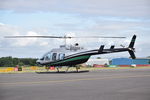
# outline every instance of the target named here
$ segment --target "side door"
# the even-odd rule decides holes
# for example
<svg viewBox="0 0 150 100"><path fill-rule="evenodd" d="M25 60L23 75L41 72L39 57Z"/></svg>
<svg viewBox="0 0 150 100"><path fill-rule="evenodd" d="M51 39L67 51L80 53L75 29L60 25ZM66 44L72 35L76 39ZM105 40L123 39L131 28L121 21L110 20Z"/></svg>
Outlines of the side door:
<svg viewBox="0 0 150 100"><path fill-rule="evenodd" d="M52 53L52 61L58 60L57 59L57 53Z"/></svg>

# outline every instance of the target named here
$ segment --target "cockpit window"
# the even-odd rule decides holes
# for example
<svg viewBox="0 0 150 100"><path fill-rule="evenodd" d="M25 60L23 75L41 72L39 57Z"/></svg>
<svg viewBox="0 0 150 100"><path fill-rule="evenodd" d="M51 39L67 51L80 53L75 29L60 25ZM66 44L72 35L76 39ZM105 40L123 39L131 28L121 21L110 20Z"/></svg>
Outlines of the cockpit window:
<svg viewBox="0 0 150 100"><path fill-rule="evenodd" d="M43 57L41 58L40 59L40 60L44 60L44 57Z"/></svg>
<svg viewBox="0 0 150 100"><path fill-rule="evenodd" d="M46 56L45 54L45 58L44 56L45 60L51 60L51 54L49 52Z"/></svg>

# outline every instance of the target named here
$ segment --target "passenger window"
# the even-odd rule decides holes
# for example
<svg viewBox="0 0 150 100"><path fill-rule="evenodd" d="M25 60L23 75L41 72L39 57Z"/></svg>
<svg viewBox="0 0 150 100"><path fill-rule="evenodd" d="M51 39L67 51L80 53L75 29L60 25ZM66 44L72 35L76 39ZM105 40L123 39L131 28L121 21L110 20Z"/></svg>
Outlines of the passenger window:
<svg viewBox="0 0 150 100"><path fill-rule="evenodd" d="M65 55L66 54L59 54L59 58L60 60L64 59Z"/></svg>
<svg viewBox="0 0 150 100"><path fill-rule="evenodd" d="M53 53L52 58L52 60L56 60L57 54L58 53Z"/></svg>

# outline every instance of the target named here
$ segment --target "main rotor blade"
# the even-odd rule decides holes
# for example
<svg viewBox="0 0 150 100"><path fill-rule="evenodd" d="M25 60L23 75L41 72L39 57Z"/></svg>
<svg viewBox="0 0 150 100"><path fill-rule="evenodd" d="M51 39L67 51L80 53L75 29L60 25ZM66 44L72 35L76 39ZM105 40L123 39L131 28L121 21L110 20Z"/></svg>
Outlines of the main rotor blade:
<svg viewBox="0 0 150 100"><path fill-rule="evenodd" d="M63 39L70 38L127 38L125 37L119 37L107 36L109 37L105 36L82 36L78 37L64 36L5 36L5 38L65 38Z"/></svg>
<svg viewBox="0 0 150 100"><path fill-rule="evenodd" d="M73 38L127 38L125 37L119 37L107 36L82 36L80 37L70 37Z"/></svg>
<svg viewBox="0 0 150 100"><path fill-rule="evenodd" d="M53 36L5 36L5 38L64 38L66 37Z"/></svg>

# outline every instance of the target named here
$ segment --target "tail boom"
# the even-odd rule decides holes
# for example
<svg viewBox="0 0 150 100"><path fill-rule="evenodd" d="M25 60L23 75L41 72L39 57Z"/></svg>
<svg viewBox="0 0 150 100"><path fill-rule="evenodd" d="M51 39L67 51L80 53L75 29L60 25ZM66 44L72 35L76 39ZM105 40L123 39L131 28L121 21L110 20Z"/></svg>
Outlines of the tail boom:
<svg viewBox="0 0 150 100"><path fill-rule="evenodd" d="M132 59L136 59L136 57L134 53L135 49L134 46L136 38L136 36L135 34L132 38L130 43L128 47L126 48L114 48L114 46L111 46L110 49L104 49L104 45L103 45L99 48L98 53L96 53L93 55L100 54L105 54L109 53L122 52L128 51Z"/></svg>

